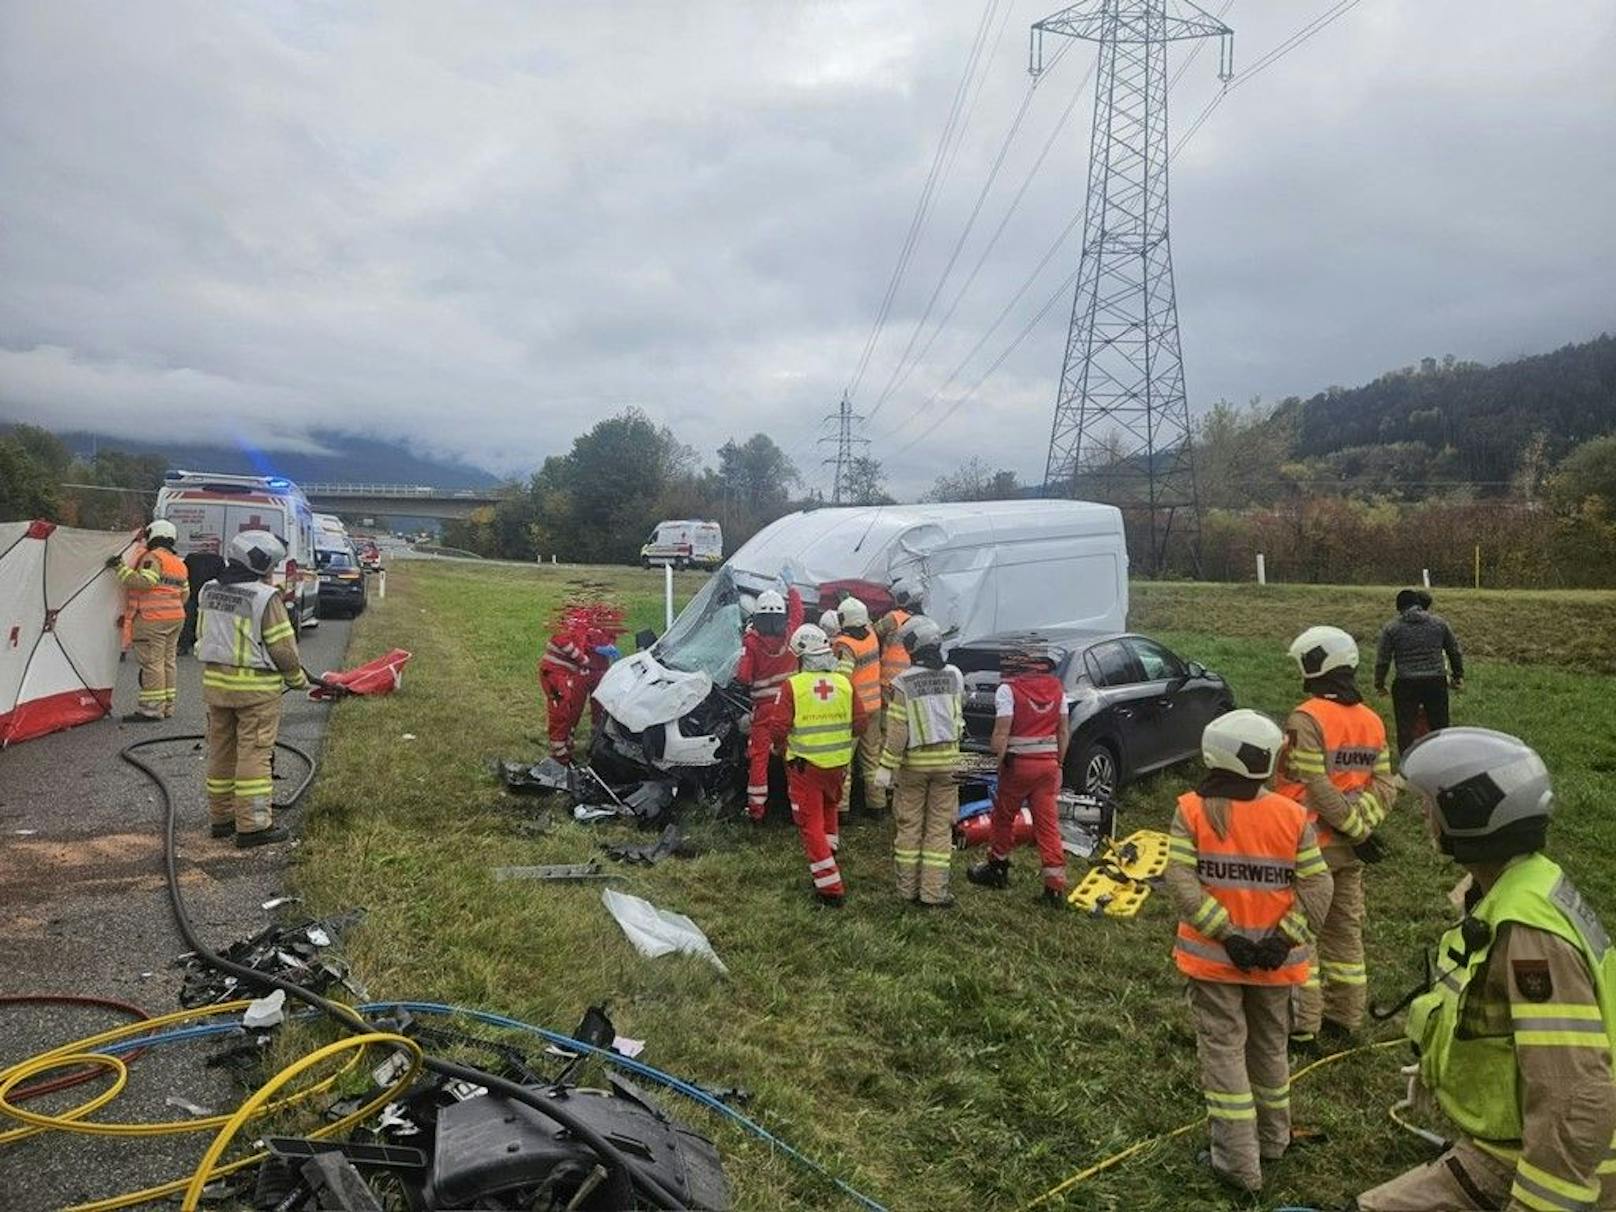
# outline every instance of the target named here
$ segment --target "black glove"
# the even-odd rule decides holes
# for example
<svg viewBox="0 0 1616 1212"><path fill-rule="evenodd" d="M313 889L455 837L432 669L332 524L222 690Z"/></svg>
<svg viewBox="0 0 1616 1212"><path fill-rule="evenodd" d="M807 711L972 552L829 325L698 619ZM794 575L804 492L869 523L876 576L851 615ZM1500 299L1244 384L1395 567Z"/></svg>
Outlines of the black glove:
<svg viewBox="0 0 1616 1212"><path fill-rule="evenodd" d="M1290 941L1282 935L1277 933L1266 936L1256 945L1257 957L1256 967L1271 972L1285 965L1292 949Z"/></svg>
<svg viewBox="0 0 1616 1212"><path fill-rule="evenodd" d="M121 555L112 555L107 558L104 563L104 568L111 569L118 567L122 562Z"/></svg>
<svg viewBox="0 0 1616 1212"><path fill-rule="evenodd" d="M1390 853L1389 849L1376 834L1372 834L1363 841L1353 846L1353 852L1358 859L1366 864L1377 864Z"/></svg>
<svg viewBox="0 0 1616 1212"><path fill-rule="evenodd" d="M1234 934L1222 941L1231 962L1241 971L1247 971L1262 966L1262 953L1258 945L1243 935Z"/></svg>

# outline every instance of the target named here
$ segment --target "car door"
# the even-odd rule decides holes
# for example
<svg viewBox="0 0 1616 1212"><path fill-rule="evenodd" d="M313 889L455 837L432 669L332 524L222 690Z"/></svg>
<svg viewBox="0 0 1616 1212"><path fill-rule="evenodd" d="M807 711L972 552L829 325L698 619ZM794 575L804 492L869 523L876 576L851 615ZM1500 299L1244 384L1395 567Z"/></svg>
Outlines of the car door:
<svg viewBox="0 0 1616 1212"><path fill-rule="evenodd" d="M1148 765L1164 765L1198 753L1201 733L1211 713L1200 708L1195 691L1189 689L1190 678L1187 663L1160 643L1140 636L1129 636L1125 641L1140 665L1149 694L1146 712L1149 722L1151 756Z"/></svg>
<svg viewBox="0 0 1616 1212"><path fill-rule="evenodd" d="M1104 713L1109 719L1123 745L1123 777L1129 777L1152 760L1148 755L1153 752L1151 734L1151 695L1140 664L1130 648L1120 639L1101 642L1090 647L1085 654L1085 663L1102 702Z"/></svg>

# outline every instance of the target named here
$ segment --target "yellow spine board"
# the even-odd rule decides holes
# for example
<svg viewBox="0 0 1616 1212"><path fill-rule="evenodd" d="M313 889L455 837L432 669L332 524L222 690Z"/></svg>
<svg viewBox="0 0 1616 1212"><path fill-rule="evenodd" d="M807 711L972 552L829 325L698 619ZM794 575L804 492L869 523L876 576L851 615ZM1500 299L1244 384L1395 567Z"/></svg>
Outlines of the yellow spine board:
<svg viewBox="0 0 1616 1212"><path fill-rule="evenodd" d="M1088 872L1068 896L1068 903L1075 908L1094 916L1130 918L1136 915L1150 894L1152 881L1160 878L1166 870L1169 837L1161 831L1138 830L1119 843L1109 843L1099 863Z"/></svg>

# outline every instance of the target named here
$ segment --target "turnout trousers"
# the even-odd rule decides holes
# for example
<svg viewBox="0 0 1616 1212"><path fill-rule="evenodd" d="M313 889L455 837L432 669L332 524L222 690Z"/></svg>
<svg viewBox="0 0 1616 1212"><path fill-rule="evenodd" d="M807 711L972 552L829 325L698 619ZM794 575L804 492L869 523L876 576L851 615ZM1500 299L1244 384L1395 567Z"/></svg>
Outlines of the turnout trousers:
<svg viewBox="0 0 1616 1212"><path fill-rule="evenodd" d="M847 769L848 773L842 789L839 804L839 812L844 815L849 812L855 771L863 783L865 798L865 812L879 814L885 810L885 792L874 786L873 779L879 763L885 732L885 711L879 710L871 713L863 733L858 737L854 759Z"/></svg>
<svg viewBox="0 0 1616 1212"><path fill-rule="evenodd" d="M810 876L816 893L825 898L840 898L846 892L834 853L839 846L838 806L844 780L850 767L821 768L799 758L787 762L788 789L793 821L799 832L808 862Z"/></svg>
<svg viewBox="0 0 1616 1212"><path fill-rule="evenodd" d="M894 773L892 808L895 821L894 856L898 896L928 904L947 903L952 849L952 828L958 812L958 788L950 770L927 770L902 767Z"/></svg>
<svg viewBox="0 0 1616 1212"><path fill-rule="evenodd" d="M1510 1207L1516 1168L1489 1154L1469 1140L1462 1139L1435 1160L1411 1170L1358 1196L1355 1206L1362 1212L1427 1212L1436 1209L1458 1212L1479 1212ZM1604 1181L1597 1203L1590 1206L1603 1210L1616 1209L1616 1182Z"/></svg>
<svg viewBox="0 0 1616 1212"><path fill-rule="evenodd" d="M1291 1132L1288 1051L1289 987L1281 985L1247 985L1190 979L1187 996L1195 1023L1198 1058L1210 1132L1212 1166L1235 1182L1255 1192L1262 1186L1261 1161L1277 1161L1288 1147Z"/></svg>
<svg viewBox="0 0 1616 1212"><path fill-rule="evenodd" d="M1295 988L1294 1034L1303 1038L1317 1035L1324 1018L1352 1032L1362 1026L1367 1004L1367 974L1363 941L1365 913L1363 865L1348 848L1330 847L1323 852L1335 883L1329 911L1317 938L1316 958L1306 983Z"/></svg>
<svg viewBox="0 0 1616 1212"><path fill-rule="evenodd" d="M540 680L545 699L550 756L564 765L572 762L572 736L581 719L587 696L585 692L585 681L581 676L541 667Z"/></svg>
<svg viewBox="0 0 1616 1212"><path fill-rule="evenodd" d="M1001 764L990 824L990 857L997 860L1008 860L1014 845L1014 821L1024 802L1029 806L1033 822L1035 841L1040 854L1044 886L1058 893L1066 888L1065 856L1058 827L1056 800L1061 781L1060 765L1054 758L1019 758L1011 755Z"/></svg>
<svg viewBox="0 0 1616 1212"><path fill-rule="evenodd" d="M207 709L207 763L206 780L210 820L215 825L233 821L238 834L257 832L272 827L272 757L281 715L281 699L278 693L255 702L238 705L224 705L205 690ZM242 694L225 692L218 699L243 698Z"/></svg>
<svg viewBox="0 0 1616 1212"><path fill-rule="evenodd" d="M183 624L183 619L158 621L136 616L132 624L132 644L139 667L138 712L153 718L169 718L174 714L177 697L176 661L179 637Z"/></svg>

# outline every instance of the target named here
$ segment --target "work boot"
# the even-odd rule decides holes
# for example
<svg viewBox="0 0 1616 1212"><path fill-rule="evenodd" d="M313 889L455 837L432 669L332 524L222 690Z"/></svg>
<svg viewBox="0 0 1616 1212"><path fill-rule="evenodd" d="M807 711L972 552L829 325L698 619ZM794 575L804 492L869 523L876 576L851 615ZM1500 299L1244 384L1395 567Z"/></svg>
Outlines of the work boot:
<svg viewBox="0 0 1616 1212"><path fill-rule="evenodd" d="M235 845L239 848L250 848L282 842L289 838L289 832L285 827L273 826L265 829L248 832L236 832Z"/></svg>
<svg viewBox="0 0 1616 1212"><path fill-rule="evenodd" d="M1196 1155L1198 1163L1209 1169L1218 1181L1233 1191L1241 1195L1254 1198L1261 1193L1261 1180L1255 1186L1231 1173L1220 1168L1213 1163L1210 1150L1203 1150Z"/></svg>
<svg viewBox="0 0 1616 1212"><path fill-rule="evenodd" d="M979 886L997 889L1008 888L1009 878L1010 860L989 857L980 863L969 866L966 871L967 881Z"/></svg>
<svg viewBox="0 0 1616 1212"><path fill-rule="evenodd" d="M1065 894L1064 889L1058 889L1046 886L1042 891L1040 902L1045 908L1062 908L1065 904Z"/></svg>
<svg viewBox="0 0 1616 1212"><path fill-rule="evenodd" d="M1290 1035L1288 1043L1290 1056L1294 1059L1307 1060L1317 1059L1323 1055L1323 1051L1320 1041L1314 1033L1295 1033Z"/></svg>
<svg viewBox="0 0 1616 1212"><path fill-rule="evenodd" d="M1322 1049L1328 1051L1339 1051L1352 1047L1355 1042L1355 1034L1351 1029L1332 1019L1327 1017L1322 1020L1321 1029L1319 1033L1319 1043Z"/></svg>
<svg viewBox="0 0 1616 1212"><path fill-rule="evenodd" d="M124 714L121 718L123 723L154 723L161 722L162 718L160 715L152 715L136 711Z"/></svg>
<svg viewBox="0 0 1616 1212"><path fill-rule="evenodd" d="M844 896L840 894L829 894L816 890L815 895L816 902L819 907L835 909L843 908Z"/></svg>
<svg viewBox="0 0 1616 1212"><path fill-rule="evenodd" d="M210 824L210 834L212 838L219 839L228 838L236 833L234 821L214 822Z"/></svg>
<svg viewBox="0 0 1616 1212"><path fill-rule="evenodd" d="M952 910L956 904L956 898L946 893L943 899L936 901L915 901L921 908L929 910Z"/></svg>

